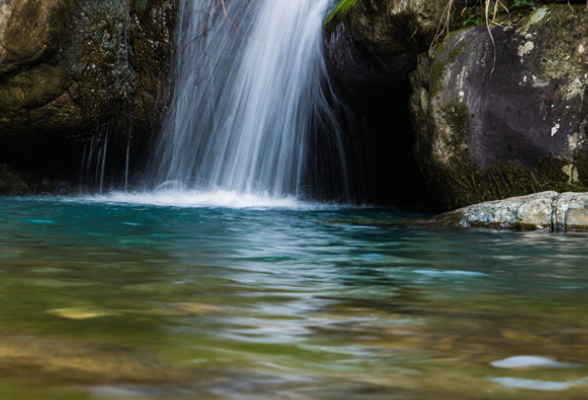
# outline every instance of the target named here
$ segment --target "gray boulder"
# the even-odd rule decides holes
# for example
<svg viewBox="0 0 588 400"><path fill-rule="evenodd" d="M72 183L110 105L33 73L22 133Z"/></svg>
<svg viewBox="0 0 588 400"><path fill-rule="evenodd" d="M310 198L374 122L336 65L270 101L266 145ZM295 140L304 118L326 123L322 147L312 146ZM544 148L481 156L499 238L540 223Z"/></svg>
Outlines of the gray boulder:
<svg viewBox="0 0 588 400"><path fill-rule="evenodd" d="M549 191L535 194L482 203L466 207L437 216L427 222L428 224L461 227L480 227L506 229L541 230L561 232L562 231L588 231L588 193L560 193Z"/></svg>

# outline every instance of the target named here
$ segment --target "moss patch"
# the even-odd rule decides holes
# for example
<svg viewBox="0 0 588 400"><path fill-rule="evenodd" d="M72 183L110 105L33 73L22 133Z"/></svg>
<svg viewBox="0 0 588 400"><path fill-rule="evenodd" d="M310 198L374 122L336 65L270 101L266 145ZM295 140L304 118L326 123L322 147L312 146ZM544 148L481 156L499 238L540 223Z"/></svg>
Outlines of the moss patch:
<svg viewBox="0 0 588 400"><path fill-rule="evenodd" d="M343 0L327 17L324 22L324 26L325 32L329 35L335 31L336 27L341 21L345 15L355 3L355 0Z"/></svg>
<svg viewBox="0 0 588 400"><path fill-rule="evenodd" d="M580 185L568 183L566 175L560 169L566 162L551 155L543 157L537 164L535 168L526 167L517 162L506 162L483 169L478 167L467 153L463 151L452 158L452 162L449 166L438 163L431 163L430 167L436 172L430 182L439 194L441 203L448 209L453 209L488 201L552 190L559 192L586 192L588 188Z"/></svg>

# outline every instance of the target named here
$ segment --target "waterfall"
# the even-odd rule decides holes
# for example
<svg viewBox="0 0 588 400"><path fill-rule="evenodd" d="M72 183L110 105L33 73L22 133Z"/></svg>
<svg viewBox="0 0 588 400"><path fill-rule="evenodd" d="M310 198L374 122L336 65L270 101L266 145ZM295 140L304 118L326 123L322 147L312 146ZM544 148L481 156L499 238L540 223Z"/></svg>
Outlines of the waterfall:
<svg viewBox="0 0 588 400"><path fill-rule="evenodd" d="M337 119L333 114L331 105L335 99L331 91L321 50L322 22L331 0L195 0L181 2L177 57L174 74L174 93L169 114L151 165L157 184L175 189L222 190L246 194L263 194L273 196L309 196L320 185L336 186L344 197L346 185L343 146L338 135Z"/></svg>

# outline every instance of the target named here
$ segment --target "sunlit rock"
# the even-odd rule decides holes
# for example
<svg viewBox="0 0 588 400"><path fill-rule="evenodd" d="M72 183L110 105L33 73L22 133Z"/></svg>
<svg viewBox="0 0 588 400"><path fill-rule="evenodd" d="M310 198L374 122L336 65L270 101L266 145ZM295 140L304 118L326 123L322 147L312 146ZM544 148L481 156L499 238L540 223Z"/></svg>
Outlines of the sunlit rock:
<svg viewBox="0 0 588 400"><path fill-rule="evenodd" d="M559 231L588 231L588 193L559 193L551 191L529 195L482 203L466 207L435 217L427 223L438 225L469 227L483 227L509 229Z"/></svg>

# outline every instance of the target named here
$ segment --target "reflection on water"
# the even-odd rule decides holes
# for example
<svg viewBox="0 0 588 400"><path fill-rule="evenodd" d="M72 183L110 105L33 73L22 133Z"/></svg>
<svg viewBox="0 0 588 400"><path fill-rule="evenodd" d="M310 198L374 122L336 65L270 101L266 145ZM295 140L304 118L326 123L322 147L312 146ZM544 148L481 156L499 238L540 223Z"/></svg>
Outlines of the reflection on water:
<svg viewBox="0 0 588 400"><path fill-rule="evenodd" d="M400 216L399 211L308 206L258 209L246 208L152 206L110 201L6 197L0 200L0 398L12 399L391 399L585 399L588 392L588 322L584 305L588 304L587 248L585 235L551 235L543 233L446 230L345 225L346 219Z"/></svg>

